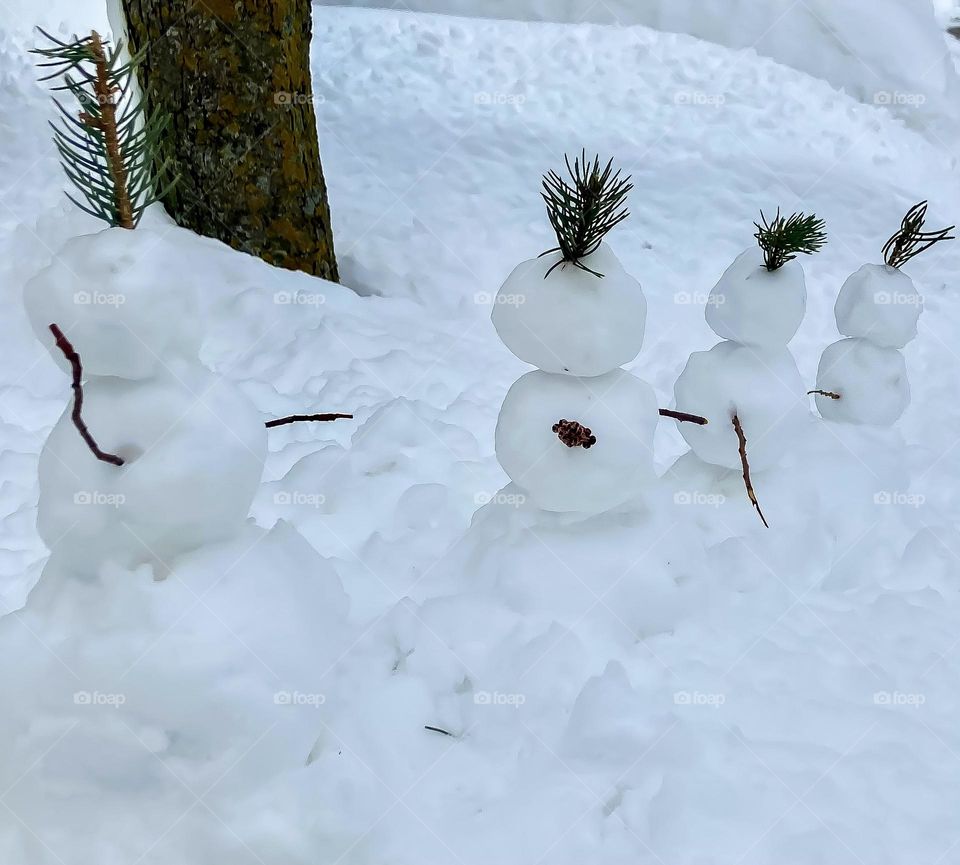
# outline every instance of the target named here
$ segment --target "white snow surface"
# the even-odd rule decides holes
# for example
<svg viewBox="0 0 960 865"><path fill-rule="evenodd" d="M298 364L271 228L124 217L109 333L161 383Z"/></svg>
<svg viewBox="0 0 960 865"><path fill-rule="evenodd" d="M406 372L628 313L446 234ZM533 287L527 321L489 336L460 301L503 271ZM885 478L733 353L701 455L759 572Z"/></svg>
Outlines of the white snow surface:
<svg viewBox="0 0 960 865"><path fill-rule="evenodd" d="M898 349L878 345L866 338L849 338L833 343L824 350L818 370L816 388L827 393L838 395L840 399L818 393L815 398L820 415L828 420L883 426L891 425L900 418L910 401L910 389L904 357Z"/></svg>
<svg viewBox="0 0 960 865"><path fill-rule="evenodd" d="M505 345L519 358L547 372L584 376L600 376L634 360L641 350L644 336L647 306L641 285L626 272L610 246L603 242L598 249L580 261L581 267L565 262L559 252L521 262L509 276L494 299L492 321Z"/></svg>
<svg viewBox="0 0 960 865"><path fill-rule="evenodd" d="M723 274L707 299L705 317L707 323L720 338L767 349L785 348L801 325L806 309L807 296L803 269L799 261L793 259L774 271L766 270L762 251L756 246L740 254Z"/></svg>
<svg viewBox="0 0 960 865"><path fill-rule="evenodd" d="M99 229L62 199L62 181L44 123L51 113L18 36L1 34L2 342L0 533L0 687L0 862L16 865L210 865L639 863L681 865L896 865L955 861L958 856L960 615L960 461L958 249L942 243L906 267L926 301L918 336L904 351L914 399L893 429L829 423L805 412L803 432L753 481L771 528L765 531L745 495L739 469L708 465L689 452L673 421L660 422L654 441L659 480L612 512L594 516L544 513L518 497L494 458L494 423L507 388L525 371L490 326L490 300L516 264L554 245L537 191L540 174L580 147L614 157L634 178L633 215L611 238L626 269L644 285L649 306L645 346L631 368L667 407L687 358L715 341L703 318L707 292L749 240L760 209L805 210L826 218L831 243L805 264L809 310L790 348L808 390L824 347L837 339L832 307L843 280L872 257L911 204L929 197L931 225L955 223L960 197L953 155L879 109L769 59L647 29L496 22L329 8L315 19L314 67L320 135L344 287L278 270L212 242L201 258L202 362L252 401L261 420L302 411L353 410L355 421L273 429L251 525L157 567L73 569L36 534L38 453L70 399L69 380L35 337L21 302L24 287L67 240ZM226 443L241 418L228 417L215 433ZM724 103L676 96L724 93ZM156 271L157 290L177 290Z"/></svg>
<svg viewBox="0 0 960 865"><path fill-rule="evenodd" d="M955 105L960 85L944 32L943 0L840 0L657 0L416 0L313 0L317 6L342 6L402 9L406 11L569 23L587 22L621 26L642 25L664 31L687 34L737 50L748 49L825 80L867 104L880 106L946 142L955 126ZM723 100L726 91L713 85L700 92L677 91L678 100Z"/></svg>
<svg viewBox="0 0 960 865"><path fill-rule="evenodd" d="M880 346L901 348L916 337L918 320L922 312L923 300L909 276L896 268L883 265L865 265L844 282L835 306L838 331L847 336L864 338Z"/></svg>
<svg viewBox="0 0 960 865"><path fill-rule="evenodd" d="M591 513L606 511L639 492L641 487L655 477L653 462L655 430L659 419L656 398L649 384L619 368L601 376L580 378L535 370L521 377L509 390L499 413L495 437L497 458L509 477L544 510ZM574 421L586 428L597 441L591 447L567 447L552 428L561 421Z"/></svg>

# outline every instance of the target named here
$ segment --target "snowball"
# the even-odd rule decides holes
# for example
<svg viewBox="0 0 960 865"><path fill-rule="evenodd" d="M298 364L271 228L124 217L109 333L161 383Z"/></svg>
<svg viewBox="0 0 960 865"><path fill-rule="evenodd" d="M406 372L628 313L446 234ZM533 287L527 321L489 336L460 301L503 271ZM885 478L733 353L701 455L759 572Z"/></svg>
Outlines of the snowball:
<svg viewBox="0 0 960 865"><path fill-rule="evenodd" d="M517 357L546 371L581 376L597 376L615 369L634 359L642 347L646 317L646 301L639 283L626 273L609 246L602 244L596 252L581 260L584 265L604 275L602 279L571 264L560 264L544 277L562 257L557 253L526 261L512 272L497 295L492 315L493 324L504 343Z"/></svg>
<svg viewBox="0 0 960 865"><path fill-rule="evenodd" d="M706 462L732 469L740 469L739 441L732 422L734 415L739 417L747 442L747 452L752 470L761 470L775 464L803 429L808 412L805 390L793 357L786 349L764 350L725 341L704 352L693 353L675 384L676 409L707 417L707 426L678 422L679 431L699 458Z"/></svg>
<svg viewBox="0 0 960 865"><path fill-rule="evenodd" d="M794 259L775 271L770 271L764 266L762 252L756 247L741 253L724 273L709 295L706 308L706 322L716 334L725 339L766 348L784 348L797 332L806 311L806 292L804 275L801 265Z"/></svg>
<svg viewBox="0 0 960 865"><path fill-rule="evenodd" d="M845 280L834 308L839 331L846 336L866 338L877 345L900 349L917 336L917 322L922 311L922 299L910 277L896 268L883 265L867 264Z"/></svg>
<svg viewBox="0 0 960 865"><path fill-rule="evenodd" d="M182 258L177 241L187 232L177 229L170 238L165 237L170 228L152 228L143 224L135 230L109 228L95 234L68 239L49 265L26 284L23 297L34 332L62 368L69 371L69 364L55 345L48 325L56 323L81 355L85 375L111 375L138 380L153 375L170 356L196 360L201 343L201 329L195 273L177 263Z"/></svg>
<svg viewBox="0 0 960 865"><path fill-rule="evenodd" d="M821 416L826 420L883 426L890 426L902 415L910 401L910 392L903 355L897 349L879 346L866 339L850 338L833 343L824 352L820 361L817 378L817 389L841 395L839 400L817 394L816 403Z"/></svg>
<svg viewBox="0 0 960 865"><path fill-rule="evenodd" d="M261 415L234 385L198 368L184 368L171 375L139 383L113 378L92 378L84 386L83 419L102 450L120 455L126 462L120 467L95 459L71 420L72 400L55 426L41 453L39 467L40 494L38 524L41 537L53 552L69 552L80 567L111 559L125 565L152 560L162 564L179 552L230 536L243 522L260 481L266 453L266 432Z"/></svg>
<svg viewBox="0 0 960 865"><path fill-rule="evenodd" d="M602 376L584 379L536 371L523 375L510 389L501 408L496 430L496 453L502 467L514 482L529 494L534 503L547 510L597 512L611 508L636 493L641 485L653 477L653 438L658 419L657 401L649 385L619 368ZM574 421L591 430L597 442L589 448L566 446L551 428L561 420Z"/></svg>

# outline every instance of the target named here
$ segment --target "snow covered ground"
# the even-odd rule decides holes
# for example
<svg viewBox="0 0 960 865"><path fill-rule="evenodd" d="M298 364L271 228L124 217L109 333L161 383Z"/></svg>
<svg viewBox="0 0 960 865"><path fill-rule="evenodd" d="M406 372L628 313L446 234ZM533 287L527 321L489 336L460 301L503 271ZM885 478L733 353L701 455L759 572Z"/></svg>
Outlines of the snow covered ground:
<svg viewBox="0 0 960 865"><path fill-rule="evenodd" d="M493 456L494 428L505 392L527 368L508 353L489 321L494 294L516 264L554 245L538 194L539 175L582 147L613 157L633 175L632 216L609 240L648 298L646 342L632 369L667 407L688 356L718 342L703 320L707 294L736 255L749 246L759 210L814 211L828 221L829 246L805 261L808 314L790 348L812 389L822 349L839 338L832 309L844 279L879 253L909 205L929 197L932 225L951 224L960 210L960 186L952 153L890 115L774 61L683 36L636 28L506 22L328 8L315 21L313 80L344 288L271 268L217 244L186 237L156 214L151 226L170 247L168 268L152 270L162 291L199 276L206 365L245 393L266 419L305 410L353 410L356 421L275 429L250 524L234 538L174 559L167 580L154 583L149 565L77 577L56 554L24 608L48 555L36 532L38 453L69 398L69 381L35 337L22 306L22 288L67 239L99 228L62 200L60 171L46 135L47 97L34 83L22 32L1 37L2 338L0 581L3 707L0 711L0 861L20 865L389 863L393 865L622 863L840 865L960 862L960 695L959 401L960 251L945 243L905 267L926 297L918 337L904 349L913 401L896 429L879 431L806 419L784 461L754 477L771 529L765 531L745 497L739 472L707 467L692 456L672 421L660 424L655 441L660 483L616 512L591 518L539 513L511 486Z"/></svg>
<svg viewBox="0 0 960 865"><path fill-rule="evenodd" d="M665 31L688 34L735 49L751 48L761 54L825 80L868 104L883 106L912 125L947 139L956 133L954 107L960 95L960 83L953 68L943 32L954 0L875 0L867 5L860 0L726 0L712 3L701 0L469 0L313 0L319 7L332 5L410 10L419 13L435 13L570 23L597 23L624 26L642 25Z"/></svg>

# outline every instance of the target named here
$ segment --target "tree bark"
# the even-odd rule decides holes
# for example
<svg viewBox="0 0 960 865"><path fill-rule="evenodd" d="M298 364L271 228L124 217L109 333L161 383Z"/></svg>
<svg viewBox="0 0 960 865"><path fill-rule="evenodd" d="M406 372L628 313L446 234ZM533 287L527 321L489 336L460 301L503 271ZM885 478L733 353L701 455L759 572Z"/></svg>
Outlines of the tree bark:
<svg viewBox="0 0 960 865"><path fill-rule="evenodd" d="M178 224L279 265L338 281L326 188L321 167L310 73L311 0L122 0L132 52L147 50L137 75L149 110L168 112L172 119L159 144L159 159L170 158L172 173L181 175L178 184L163 202Z"/></svg>

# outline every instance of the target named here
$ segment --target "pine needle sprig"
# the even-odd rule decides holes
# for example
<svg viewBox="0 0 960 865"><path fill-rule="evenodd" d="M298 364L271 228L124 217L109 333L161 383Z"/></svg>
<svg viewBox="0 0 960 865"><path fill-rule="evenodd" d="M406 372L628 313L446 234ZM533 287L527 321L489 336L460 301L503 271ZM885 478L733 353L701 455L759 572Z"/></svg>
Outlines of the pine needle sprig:
<svg viewBox="0 0 960 865"><path fill-rule="evenodd" d="M622 177L619 169L614 172L612 159L602 168L599 155L589 162L584 149L572 166L568 155L565 160L569 181L552 170L543 178L542 193L551 225L557 237L558 246L546 251L542 255L560 251L561 259L548 270L545 279L558 266L569 263L600 278L602 274L584 265L582 260L597 250L608 233L630 215L626 207L627 194L633 189L630 176Z"/></svg>
<svg viewBox="0 0 960 865"><path fill-rule="evenodd" d="M825 221L817 218L815 214L808 216L802 213L795 213L783 219L778 208L776 217L769 223L761 211L761 223L754 223L757 230L755 237L764 254L764 262L768 271L775 271L801 254L811 255L820 250L827 242Z"/></svg>
<svg viewBox="0 0 960 865"><path fill-rule="evenodd" d="M943 241L955 239L950 233L956 226L952 225L941 230L929 232L923 231L926 215L928 202L924 201L913 206L903 218L900 229L891 237L883 247L884 261L890 267L899 268L907 262L936 244Z"/></svg>
<svg viewBox="0 0 960 865"><path fill-rule="evenodd" d="M170 176L170 162L156 160L158 141L169 125L170 117L158 111L148 113L143 99L134 99L134 75L143 53L122 63L122 42L114 49L93 30L89 36L65 42L38 28L51 45L30 51L43 59L36 64L44 73L39 80L61 82L49 86L54 93L67 92L76 102L69 109L54 95L54 102L60 115L59 123L51 123L53 138L64 172L79 196L67 193L67 197L81 210L111 225L131 229L137 225L146 207L166 194L179 179Z"/></svg>

